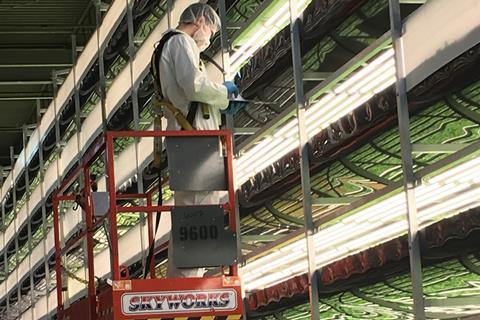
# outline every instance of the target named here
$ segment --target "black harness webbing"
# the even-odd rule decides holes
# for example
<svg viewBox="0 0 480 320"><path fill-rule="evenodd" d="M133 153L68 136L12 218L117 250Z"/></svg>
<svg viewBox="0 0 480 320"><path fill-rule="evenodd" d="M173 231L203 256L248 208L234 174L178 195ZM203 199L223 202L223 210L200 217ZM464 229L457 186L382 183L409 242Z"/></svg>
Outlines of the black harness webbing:
<svg viewBox="0 0 480 320"><path fill-rule="evenodd" d="M155 48L151 61L150 66L150 72L152 75L154 80L155 86L156 91L159 98L163 99L164 98L163 94L161 90L160 73L159 67L160 63L161 56L165 45L173 36L178 35L183 33L175 31L170 31L164 35ZM193 126L194 121L198 108L198 102L190 102L189 109L186 118L189 123Z"/></svg>

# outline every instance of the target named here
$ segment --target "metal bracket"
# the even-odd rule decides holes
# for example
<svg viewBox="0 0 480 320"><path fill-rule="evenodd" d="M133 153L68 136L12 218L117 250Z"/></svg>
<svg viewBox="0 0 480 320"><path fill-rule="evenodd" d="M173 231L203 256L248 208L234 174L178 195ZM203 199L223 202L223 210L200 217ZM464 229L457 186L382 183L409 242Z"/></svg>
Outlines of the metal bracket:
<svg viewBox="0 0 480 320"><path fill-rule="evenodd" d="M315 206L319 206L340 205L349 205L353 202L359 199L360 198L354 197L335 197L327 198L323 197L321 198L312 198L312 205Z"/></svg>

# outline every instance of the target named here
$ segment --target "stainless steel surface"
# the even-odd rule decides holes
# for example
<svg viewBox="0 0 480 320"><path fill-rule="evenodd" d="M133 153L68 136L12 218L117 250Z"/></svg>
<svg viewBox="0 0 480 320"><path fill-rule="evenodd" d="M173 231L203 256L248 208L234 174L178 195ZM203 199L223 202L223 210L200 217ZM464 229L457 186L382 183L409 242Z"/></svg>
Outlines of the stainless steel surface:
<svg viewBox="0 0 480 320"><path fill-rule="evenodd" d="M301 172L301 179L303 203L304 229L307 250L308 268L310 311L310 318L316 320L320 320L319 291L319 270L318 273L315 261L315 245L314 241L315 227L312 214L312 203L310 173L309 148L305 116L306 106L305 94L303 87L303 72L300 33L301 21L294 9L296 6L293 0L289 0L290 14L290 26L293 69L297 110L299 141L299 148Z"/></svg>
<svg viewBox="0 0 480 320"><path fill-rule="evenodd" d="M206 191L225 190L227 189L225 173L225 167L224 158L221 154L219 140L217 137L169 137L165 139L168 158L168 166L170 177L170 189L180 191Z"/></svg>
<svg viewBox="0 0 480 320"><path fill-rule="evenodd" d="M405 66L405 59L402 38L404 32L400 12L400 7L399 0L389 0L389 6L391 30L394 52L396 71L396 75L397 109L400 135L401 153L404 182L404 190L406 198L408 221L408 232L409 252L410 268L413 296L413 312L416 320L421 320L425 319L425 313L420 246L415 192L416 178L413 170L412 149L410 134L410 122L407 96Z"/></svg>

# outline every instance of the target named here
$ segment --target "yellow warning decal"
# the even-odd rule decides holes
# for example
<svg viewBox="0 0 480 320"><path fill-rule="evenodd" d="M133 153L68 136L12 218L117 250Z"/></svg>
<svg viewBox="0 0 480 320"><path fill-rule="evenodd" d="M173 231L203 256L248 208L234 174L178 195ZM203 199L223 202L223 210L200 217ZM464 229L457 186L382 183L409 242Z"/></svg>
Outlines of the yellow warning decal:
<svg viewBox="0 0 480 320"><path fill-rule="evenodd" d="M112 289L115 291L127 291L132 290L132 285L131 280L116 280L112 282Z"/></svg>

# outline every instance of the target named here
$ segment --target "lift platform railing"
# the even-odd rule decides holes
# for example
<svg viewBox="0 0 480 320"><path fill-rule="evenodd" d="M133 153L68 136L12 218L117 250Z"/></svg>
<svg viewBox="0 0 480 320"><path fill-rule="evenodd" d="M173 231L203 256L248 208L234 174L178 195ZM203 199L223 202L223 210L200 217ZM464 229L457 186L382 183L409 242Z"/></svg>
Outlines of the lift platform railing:
<svg viewBox="0 0 480 320"><path fill-rule="evenodd" d="M226 130L211 131L123 131L107 132L83 158L80 163L64 181L53 196L55 253L58 307L57 312L58 319L131 319L207 317L212 320L216 316L231 319L239 319L243 311L241 288L236 257L229 265L221 266L220 275L200 278L176 278L164 279L156 278L154 259L149 260L150 277L146 279L131 278L127 267L120 264L119 253L119 238L117 222L117 213L147 213L148 242L154 244L155 236L153 215L163 212L182 213L203 210L207 216L211 207L227 215L229 228L221 227L232 232L234 239L237 228L235 216L235 195L233 179L233 158L231 133ZM227 203L210 206L188 206L154 205L152 199L154 188L145 193L127 194L118 194L116 188L114 158L114 140L128 138L197 138L206 137L217 138L224 152L223 161L225 180L225 189L228 193ZM86 283L88 293L86 298L69 303L64 302L62 276L65 271L62 265L62 258L82 240L86 242L85 250L88 275ZM61 240L61 225L59 213L60 202L79 202L79 195L71 192L69 188L78 178L83 181L80 206L84 212L85 228L63 244ZM111 286L104 283L102 287L96 283L94 256L94 234L106 219L109 226L109 241L111 265ZM104 155L106 159L106 168L108 212L100 217L94 214L94 202L90 174L90 170L95 161ZM120 202L133 199L140 200L136 205L124 206ZM214 255L213 251L205 254ZM208 237L207 232L201 236Z"/></svg>

